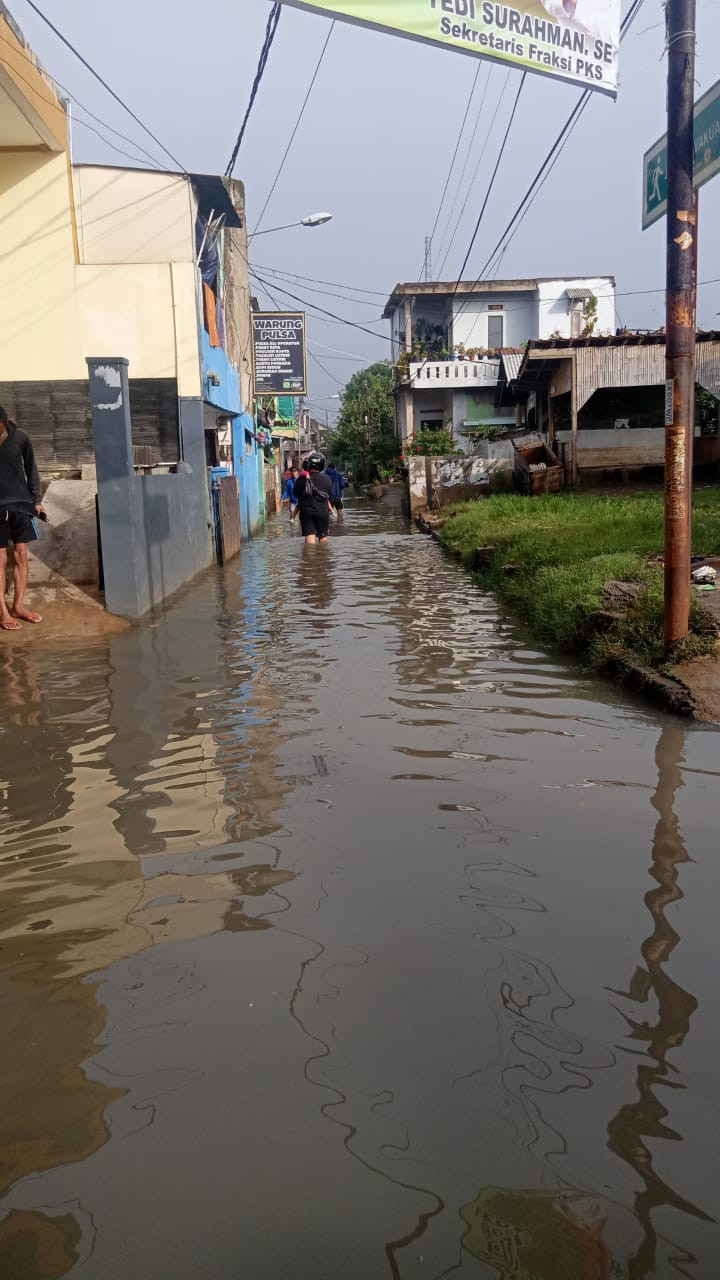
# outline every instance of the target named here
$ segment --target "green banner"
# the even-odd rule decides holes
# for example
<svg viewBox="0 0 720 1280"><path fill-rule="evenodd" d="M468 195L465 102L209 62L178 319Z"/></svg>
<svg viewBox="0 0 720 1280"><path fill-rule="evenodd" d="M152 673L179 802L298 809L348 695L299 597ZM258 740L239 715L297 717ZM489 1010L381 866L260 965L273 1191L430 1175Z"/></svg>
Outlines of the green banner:
<svg viewBox="0 0 720 1280"><path fill-rule="evenodd" d="M620 0L526 0L514 6L487 0L284 0L295 7L395 34L509 64L616 96L620 17Z"/></svg>

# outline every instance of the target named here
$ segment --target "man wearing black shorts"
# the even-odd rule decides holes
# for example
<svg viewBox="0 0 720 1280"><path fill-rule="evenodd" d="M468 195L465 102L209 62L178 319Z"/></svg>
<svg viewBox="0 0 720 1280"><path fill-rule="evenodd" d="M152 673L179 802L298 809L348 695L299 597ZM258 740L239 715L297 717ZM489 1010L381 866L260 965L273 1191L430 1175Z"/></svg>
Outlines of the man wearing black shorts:
<svg viewBox="0 0 720 1280"><path fill-rule="evenodd" d="M330 479L324 474L325 458L320 452L312 452L306 460L305 469L310 475L301 474L295 482L295 499L298 505L301 530L307 545L327 540L329 528L329 512L331 503L332 487Z"/></svg>
<svg viewBox="0 0 720 1280"><path fill-rule="evenodd" d="M38 624L43 620L38 613L25 607L24 598L28 580L28 544L37 538L33 522L36 515L44 516L41 484L30 439L26 433L18 428L10 419L5 409L0 406L0 630L17 631L21 629L21 620ZM7 550L11 542L14 549L14 591L12 608L8 608L6 600Z"/></svg>

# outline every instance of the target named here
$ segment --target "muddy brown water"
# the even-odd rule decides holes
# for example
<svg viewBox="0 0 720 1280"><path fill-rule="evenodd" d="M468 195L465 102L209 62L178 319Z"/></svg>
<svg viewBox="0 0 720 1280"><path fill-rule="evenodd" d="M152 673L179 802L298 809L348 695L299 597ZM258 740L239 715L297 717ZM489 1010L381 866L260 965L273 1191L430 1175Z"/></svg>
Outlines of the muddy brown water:
<svg viewBox="0 0 720 1280"><path fill-rule="evenodd" d="M2 1005L0 1148L0 1274L4 1280L269 1280L373 1280L451 1276L533 1280L716 1276L720 1265L718 956L720 736L664 717L530 647L518 628L437 547L389 511L356 501L331 545L306 551L280 518L227 569L209 574L142 627L80 647L5 647L0 654L0 990Z"/></svg>

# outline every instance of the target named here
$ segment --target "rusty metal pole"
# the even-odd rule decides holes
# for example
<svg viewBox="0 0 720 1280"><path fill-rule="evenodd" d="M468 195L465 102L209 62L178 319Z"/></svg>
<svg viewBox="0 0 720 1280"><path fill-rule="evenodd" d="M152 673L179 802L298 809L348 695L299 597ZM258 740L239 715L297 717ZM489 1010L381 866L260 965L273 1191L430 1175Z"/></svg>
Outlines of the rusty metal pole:
<svg viewBox="0 0 720 1280"><path fill-rule="evenodd" d="M688 635L690 607L692 456L694 425L696 308L693 265L696 215L692 184L695 39L695 0L667 0L668 80L667 106L668 118L668 172L666 324L665 561L665 592L664 637L667 645Z"/></svg>

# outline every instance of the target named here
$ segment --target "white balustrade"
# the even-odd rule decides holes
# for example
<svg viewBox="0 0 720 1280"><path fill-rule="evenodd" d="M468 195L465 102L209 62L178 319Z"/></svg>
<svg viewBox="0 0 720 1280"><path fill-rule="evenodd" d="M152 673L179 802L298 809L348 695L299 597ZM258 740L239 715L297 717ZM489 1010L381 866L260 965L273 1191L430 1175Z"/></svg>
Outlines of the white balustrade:
<svg viewBox="0 0 720 1280"><path fill-rule="evenodd" d="M488 386L496 383L499 375L499 360L483 360L411 362L409 369L411 385L418 387L422 386L428 389L439 388L471 389L479 385Z"/></svg>

